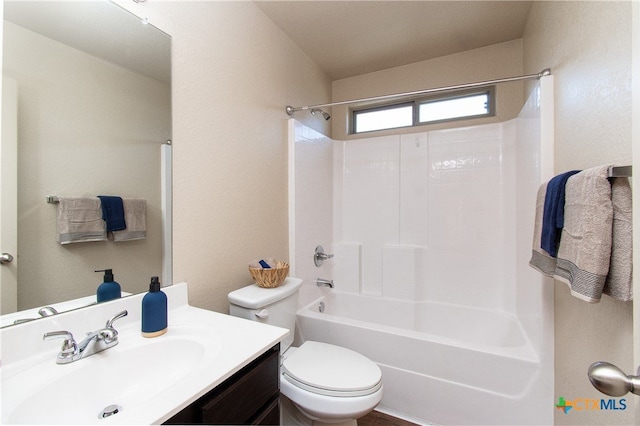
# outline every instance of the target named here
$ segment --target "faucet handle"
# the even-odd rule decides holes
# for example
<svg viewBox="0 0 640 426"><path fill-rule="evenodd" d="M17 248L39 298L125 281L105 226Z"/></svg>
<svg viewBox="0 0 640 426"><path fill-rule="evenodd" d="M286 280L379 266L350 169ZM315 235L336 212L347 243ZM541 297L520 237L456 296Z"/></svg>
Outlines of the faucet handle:
<svg viewBox="0 0 640 426"><path fill-rule="evenodd" d="M319 245L315 248L314 255L314 263L316 267L320 267L324 261L325 260L333 258L335 256L332 254L328 254L324 252L324 248L320 245Z"/></svg>
<svg viewBox="0 0 640 426"><path fill-rule="evenodd" d="M93 333L97 340L100 340L109 345L114 345L118 343L118 331L112 327L108 327Z"/></svg>
<svg viewBox="0 0 640 426"><path fill-rule="evenodd" d="M71 332L67 331L54 331L52 332L48 332L43 335L43 340L48 340L54 338L64 338L64 340L59 354L58 355L58 360L66 360L72 358L79 353L78 346Z"/></svg>
<svg viewBox="0 0 640 426"><path fill-rule="evenodd" d="M117 320L123 317L128 315L128 311L126 310L122 311L115 315L106 322L106 324L105 328L110 329L114 328L113 327L113 323Z"/></svg>
<svg viewBox="0 0 640 426"><path fill-rule="evenodd" d="M50 316L55 315L60 313L54 308L50 306L44 306L46 307L42 307L38 312L38 314L42 317Z"/></svg>

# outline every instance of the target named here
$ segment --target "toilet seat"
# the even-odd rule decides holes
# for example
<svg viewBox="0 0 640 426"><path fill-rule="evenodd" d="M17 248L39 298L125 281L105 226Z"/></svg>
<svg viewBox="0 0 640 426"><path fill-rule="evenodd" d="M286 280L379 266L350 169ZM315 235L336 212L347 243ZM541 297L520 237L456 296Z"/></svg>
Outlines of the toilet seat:
<svg viewBox="0 0 640 426"><path fill-rule="evenodd" d="M362 355L349 349L321 342L307 341L297 348L286 352L282 364L282 373L284 378L295 386L313 393L321 395L343 397L353 397L371 395L382 387L382 374L380 368L370 360Z"/></svg>

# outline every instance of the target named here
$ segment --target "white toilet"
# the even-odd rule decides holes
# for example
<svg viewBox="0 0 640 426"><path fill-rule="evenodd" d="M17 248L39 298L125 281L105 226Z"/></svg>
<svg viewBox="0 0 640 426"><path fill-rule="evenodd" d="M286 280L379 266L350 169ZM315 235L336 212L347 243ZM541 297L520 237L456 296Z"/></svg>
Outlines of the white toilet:
<svg viewBox="0 0 640 426"><path fill-rule="evenodd" d="M276 288L262 288L254 284L229 293L230 311L231 315L290 329L290 333L281 344L281 352L280 389L282 394L295 405L300 412L292 412L287 410L288 401L284 400L282 406L284 424L297 424L320 425L324 423L357 424L355 420L373 410L382 398L382 376L380 368L373 362L359 353L342 347L314 341L308 341L296 348L291 346L293 342L298 295L303 280L295 278L286 278L283 284Z"/></svg>

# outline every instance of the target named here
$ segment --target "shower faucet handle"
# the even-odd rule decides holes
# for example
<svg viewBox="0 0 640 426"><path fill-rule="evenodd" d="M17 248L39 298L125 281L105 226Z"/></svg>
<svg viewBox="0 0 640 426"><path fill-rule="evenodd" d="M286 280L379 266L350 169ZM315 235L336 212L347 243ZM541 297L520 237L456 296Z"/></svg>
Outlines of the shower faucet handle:
<svg viewBox="0 0 640 426"><path fill-rule="evenodd" d="M319 245L315 248L314 257L314 263L316 267L320 267L323 263L324 261L333 257L335 255L331 254L327 254L324 252L324 248L320 245Z"/></svg>

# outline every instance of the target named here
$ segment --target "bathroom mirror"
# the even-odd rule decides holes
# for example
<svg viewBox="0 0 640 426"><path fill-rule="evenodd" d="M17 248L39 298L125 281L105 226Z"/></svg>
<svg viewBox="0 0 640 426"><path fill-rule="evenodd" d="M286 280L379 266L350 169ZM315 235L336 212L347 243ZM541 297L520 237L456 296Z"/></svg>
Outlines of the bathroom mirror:
<svg viewBox="0 0 640 426"><path fill-rule="evenodd" d="M6 283L16 287L14 308L7 308L3 299L2 318L27 313L24 317L37 318L39 308L56 305L75 308L95 301L96 290L104 275L93 271L111 268L124 293L131 294L147 291L151 276L160 276L162 285L171 284L170 235L166 226L170 221L170 150L165 143L171 139L171 41L168 35L113 3L100 1L4 1L3 42L3 104L16 105L17 122L9 122L3 114L3 129L14 125L17 135L17 255L10 267L17 270L17 283ZM47 197L81 196L94 198L97 194L146 199L146 238L122 242L108 241L61 244L56 241L57 203L47 202ZM3 205L9 192L2 187ZM5 278L0 283L5 298Z"/></svg>

